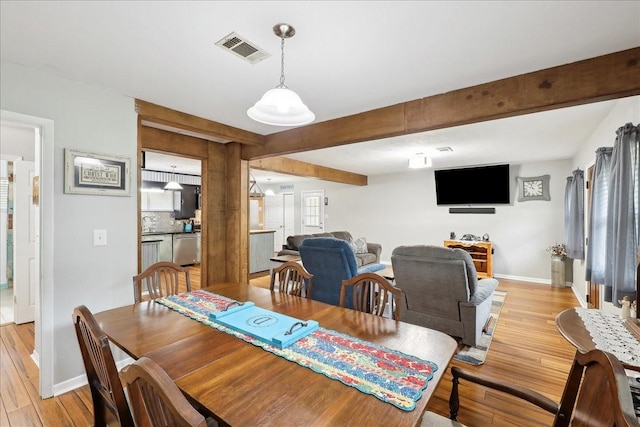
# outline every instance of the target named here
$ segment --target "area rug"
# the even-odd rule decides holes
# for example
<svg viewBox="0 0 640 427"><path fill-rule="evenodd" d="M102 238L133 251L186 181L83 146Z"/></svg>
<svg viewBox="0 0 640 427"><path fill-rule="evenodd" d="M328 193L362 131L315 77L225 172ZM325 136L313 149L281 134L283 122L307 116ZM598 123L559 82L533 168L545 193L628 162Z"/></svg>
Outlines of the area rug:
<svg viewBox="0 0 640 427"><path fill-rule="evenodd" d="M454 357L454 359L473 365L480 365L484 363L487 354L492 341L493 335L507 292L494 290L494 292L490 316L486 329L482 334L480 341L475 347L467 346L463 347Z"/></svg>

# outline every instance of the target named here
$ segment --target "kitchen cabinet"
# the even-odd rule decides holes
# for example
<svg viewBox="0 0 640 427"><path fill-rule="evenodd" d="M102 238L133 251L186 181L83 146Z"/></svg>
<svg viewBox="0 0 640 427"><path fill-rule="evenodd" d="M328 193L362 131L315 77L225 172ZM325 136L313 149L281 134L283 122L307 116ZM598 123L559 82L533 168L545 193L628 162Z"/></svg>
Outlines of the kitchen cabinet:
<svg viewBox="0 0 640 427"><path fill-rule="evenodd" d="M158 261L172 262L173 258L173 238L171 234L162 234L157 237L161 240L158 244Z"/></svg>
<svg viewBox="0 0 640 427"><path fill-rule="evenodd" d="M150 266L158 261L158 251L160 239L155 236L143 236L142 247L142 271L144 271Z"/></svg>
<svg viewBox="0 0 640 427"><path fill-rule="evenodd" d="M176 197L174 201L175 219L189 219L195 217L195 210L199 208L198 203L200 190L199 186L184 184L182 184L184 190L176 191Z"/></svg>
<svg viewBox="0 0 640 427"><path fill-rule="evenodd" d="M202 255L201 235L201 232L197 232L193 234L196 234L197 242L197 254L196 263L199 264L201 263Z"/></svg>
<svg viewBox="0 0 640 427"><path fill-rule="evenodd" d="M141 211L174 211L174 192L171 190L164 190L165 183L144 181L142 187L143 189L140 194L141 202Z"/></svg>
<svg viewBox="0 0 640 427"><path fill-rule="evenodd" d="M270 259L274 254L274 234L275 230L250 230L250 255L249 272L252 273L269 270L271 267L271 263Z"/></svg>

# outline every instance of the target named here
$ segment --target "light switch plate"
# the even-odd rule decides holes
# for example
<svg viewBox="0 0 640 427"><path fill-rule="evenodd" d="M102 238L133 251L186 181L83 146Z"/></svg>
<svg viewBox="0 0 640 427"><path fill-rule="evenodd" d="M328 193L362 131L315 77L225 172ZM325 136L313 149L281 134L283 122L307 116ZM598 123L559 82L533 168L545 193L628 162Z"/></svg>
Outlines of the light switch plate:
<svg viewBox="0 0 640 427"><path fill-rule="evenodd" d="M107 230L94 230L93 235L93 245L96 246L106 246L107 244Z"/></svg>

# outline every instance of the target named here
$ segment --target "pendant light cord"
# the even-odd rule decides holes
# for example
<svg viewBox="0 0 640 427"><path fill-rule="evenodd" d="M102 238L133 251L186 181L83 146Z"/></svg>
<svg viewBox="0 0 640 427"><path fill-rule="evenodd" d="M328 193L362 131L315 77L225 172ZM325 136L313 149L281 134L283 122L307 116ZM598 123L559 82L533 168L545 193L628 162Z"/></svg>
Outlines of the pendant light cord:
<svg viewBox="0 0 640 427"><path fill-rule="evenodd" d="M281 69L280 84L278 87L286 88L285 84L284 65L284 46L285 40L284 33L281 39Z"/></svg>

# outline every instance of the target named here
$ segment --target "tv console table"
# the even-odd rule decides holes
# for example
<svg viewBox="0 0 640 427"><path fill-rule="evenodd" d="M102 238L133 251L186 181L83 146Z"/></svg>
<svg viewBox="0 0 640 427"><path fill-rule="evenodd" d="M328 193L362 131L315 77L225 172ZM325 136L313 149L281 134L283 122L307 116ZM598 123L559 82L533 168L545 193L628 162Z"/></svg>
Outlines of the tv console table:
<svg viewBox="0 0 640 427"><path fill-rule="evenodd" d="M449 240L444 240L444 246L451 248L459 248L468 252L472 258L477 272L478 278L488 278L493 277L492 260L493 250L491 242L483 241Z"/></svg>

